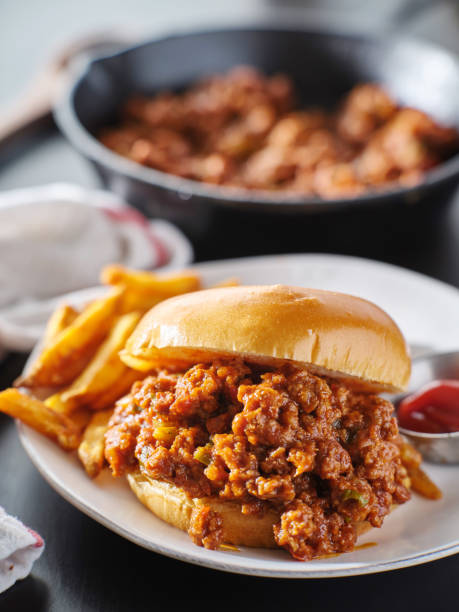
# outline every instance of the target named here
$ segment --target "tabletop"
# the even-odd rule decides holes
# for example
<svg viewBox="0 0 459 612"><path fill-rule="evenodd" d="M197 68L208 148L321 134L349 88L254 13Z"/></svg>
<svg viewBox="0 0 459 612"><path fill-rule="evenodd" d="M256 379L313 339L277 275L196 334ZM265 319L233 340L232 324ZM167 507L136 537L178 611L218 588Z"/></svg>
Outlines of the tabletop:
<svg viewBox="0 0 459 612"><path fill-rule="evenodd" d="M61 498L41 477L21 447L14 422L0 413L0 504L40 533L46 541L46 550L34 566L31 575L0 596L0 611L79 612L167 609L174 610L184 605L192 609L251 607L273 610L286 605L300 609L316 610L393 611L456 610L458 605L454 590L459 572L459 555L416 567L385 573L341 579L297 580L269 579L229 574L183 563L140 548L96 523ZM215 228L211 236L195 244L197 260L291 252L331 252L369 257L419 271L459 287L459 199L457 195L449 205L431 202L431 214L421 218L414 213L404 218L395 211L388 214L363 213L291 220L280 225L269 219L264 225ZM89 167L52 127L26 143L6 162L0 154L0 189L67 180L90 186L98 183ZM9 386L22 370L27 355L11 354L0 365L0 389ZM51 2L40 3L41 14L31 15L56 38L57 15L64 5L51 10ZM432 38L458 42L446 18L437 15L439 27ZM134 0L125 7L137 6L149 12L148 24L154 24L153 1ZM82 16L90 12L77 12L62 31L88 27ZM83 1L78 4L93 6L96 12L118 3ZM5 73L12 89L18 84L12 61ZM14 56L13 31L11 27L2 41ZM211 10L194 11L195 23L211 17ZM17 60L32 69L37 57L25 55ZM253 17L259 17L261 2L250 2ZM20 12L11 5L8 9L12 24ZM236 0L233 4L236 14L247 3ZM189 3L182 3L182 9L192 13ZM32 46L33 32L27 48ZM266 3L273 10L274 2Z"/></svg>

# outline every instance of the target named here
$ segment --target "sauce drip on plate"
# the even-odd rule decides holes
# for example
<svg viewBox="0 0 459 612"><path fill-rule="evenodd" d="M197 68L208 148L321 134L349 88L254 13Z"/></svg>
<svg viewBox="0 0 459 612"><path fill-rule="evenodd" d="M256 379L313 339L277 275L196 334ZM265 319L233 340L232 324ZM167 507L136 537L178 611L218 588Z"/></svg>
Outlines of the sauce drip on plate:
<svg viewBox="0 0 459 612"><path fill-rule="evenodd" d="M418 391L402 400L398 409L398 420L401 427L410 430L425 433L449 433L459 431L459 380L437 380L423 387Z"/></svg>

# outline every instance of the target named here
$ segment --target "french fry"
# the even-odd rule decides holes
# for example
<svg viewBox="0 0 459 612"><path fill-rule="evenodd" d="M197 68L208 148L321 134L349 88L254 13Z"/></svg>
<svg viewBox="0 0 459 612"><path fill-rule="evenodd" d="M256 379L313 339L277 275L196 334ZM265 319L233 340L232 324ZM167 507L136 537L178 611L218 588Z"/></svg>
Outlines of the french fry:
<svg viewBox="0 0 459 612"><path fill-rule="evenodd" d="M160 275L151 272L131 270L119 265L109 265L102 270L101 277L102 283L123 288L122 302L120 308L122 313L127 313L136 310L146 312L162 300L181 294L201 289L201 283L198 275L190 271Z"/></svg>
<svg viewBox="0 0 459 612"><path fill-rule="evenodd" d="M69 416L74 410L74 406L69 402L64 402L62 398L62 392L57 392L44 400L44 403L52 410L57 413L62 414Z"/></svg>
<svg viewBox="0 0 459 612"><path fill-rule="evenodd" d="M60 396L61 402L69 404L69 408L86 405L97 400L101 395L115 398L101 405L105 407L120 397L132 377L128 375L127 368L121 361L119 357L119 352L139 321L141 314L137 312L132 312L118 318L114 325L111 329L108 336L84 370ZM118 396L119 381L124 381L126 379Z"/></svg>
<svg viewBox="0 0 459 612"><path fill-rule="evenodd" d="M62 415L69 421L80 435L82 433L88 424L92 416L92 411L87 408L82 408L76 409L68 402L62 401L62 392L58 392L46 399L43 403L55 413Z"/></svg>
<svg viewBox="0 0 459 612"><path fill-rule="evenodd" d="M220 288L238 286L240 285L240 280L236 277L230 277L219 282L212 285L212 288Z"/></svg>
<svg viewBox="0 0 459 612"><path fill-rule="evenodd" d="M90 406L91 410L97 411L105 409L112 405L119 399L128 392L129 392L134 382L135 382L145 377L141 372L125 367L125 371L121 374L119 379L109 388L92 402Z"/></svg>
<svg viewBox="0 0 459 612"><path fill-rule="evenodd" d="M442 492L430 479L420 466L422 461L422 456L405 438L401 438L401 442L399 445L402 463L406 469L412 490L429 499L435 500L442 498Z"/></svg>
<svg viewBox="0 0 459 612"><path fill-rule="evenodd" d="M422 461L422 456L406 439L402 439L402 443L400 445L400 449L401 457L403 465L407 468L418 468Z"/></svg>
<svg viewBox="0 0 459 612"><path fill-rule="evenodd" d="M68 327L61 331L52 343L44 349L25 377L17 381L16 386L39 387L50 387L68 384L81 373L109 329L119 306L122 290L115 288L110 294L91 303L76 318Z"/></svg>
<svg viewBox="0 0 459 612"><path fill-rule="evenodd" d="M120 313L129 313L133 311L139 311L144 313L151 309L154 306L166 298L158 296L157 295L140 292L135 289L123 287L123 291L120 308Z"/></svg>
<svg viewBox="0 0 459 612"><path fill-rule="evenodd" d="M79 413L87 414L89 419L92 412L103 410L114 404L119 399L129 391L133 383L143 378L145 373L126 367L123 363L121 368L119 379L102 391L95 397L83 405L88 407L82 407L78 408L78 404L73 398L67 399L66 396L67 390L58 392L48 397L44 403L55 412L66 415L72 420L76 418Z"/></svg>
<svg viewBox="0 0 459 612"><path fill-rule="evenodd" d="M88 423L93 413L87 408L80 408L76 409L70 402L63 401L62 396L62 392L58 392L48 397L43 403L54 412L65 416L68 420L74 424L78 431L82 432Z"/></svg>
<svg viewBox="0 0 459 612"><path fill-rule="evenodd" d="M75 320L78 315L78 311L68 304L63 304L58 306L49 319L44 333L43 346L48 346L56 339L59 334Z"/></svg>
<svg viewBox="0 0 459 612"><path fill-rule="evenodd" d="M67 416L68 420L72 422L77 430L78 430L81 435L88 424L93 414L91 410L87 408L80 408Z"/></svg>
<svg viewBox="0 0 459 612"><path fill-rule="evenodd" d="M104 451L105 443L104 436L107 429L109 420L114 410L110 409L94 413L85 431L81 442L78 448L78 456L87 473L91 478L95 478L99 474L103 467L104 461Z"/></svg>
<svg viewBox="0 0 459 612"><path fill-rule="evenodd" d="M22 393L16 389L8 389L0 393L0 411L20 420L39 432L57 441L60 446L67 450L73 450L78 447L80 440L80 433L77 426L66 415L57 413L52 410L44 403L27 395Z"/></svg>
<svg viewBox="0 0 459 612"><path fill-rule="evenodd" d="M106 267L102 270L101 277L102 284L115 285L121 285L125 287L147 295L152 295L162 299L197 290L201 288L200 278L197 274L190 271L185 271L178 273L172 273L168 275L159 275L151 272L131 270L119 265L111 265Z"/></svg>
<svg viewBox="0 0 459 612"><path fill-rule="evenodd" d="M419 467L413 467L405 466L411 481L411 486L412 490L429 499L436 500L442 498L442 492L431 480L425 472Z"/></svg>

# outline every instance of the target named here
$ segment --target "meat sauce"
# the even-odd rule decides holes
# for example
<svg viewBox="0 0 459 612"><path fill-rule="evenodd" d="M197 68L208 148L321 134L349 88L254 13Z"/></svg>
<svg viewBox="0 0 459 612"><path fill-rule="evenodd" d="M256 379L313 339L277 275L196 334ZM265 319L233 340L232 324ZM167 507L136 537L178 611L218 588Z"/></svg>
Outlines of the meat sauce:
<svg viewBox="0 0 459 612"><path fill-rule="evenodd" d="M426 385L414 394L409 396L402 401L398 409L398 419L401 426L406 429L426 433L447 433L459 431L459 380L438 380Z"/></svg>
<svg viewBox="0 0 459 612"><path fill-rule="evenodd" d="M173 483L182 488L192 497L216 496L221 499L239 502L243 513L262 513L269 509L276 510L280 519L273 527L275 541L299 561L352 550L357 537L356 522L367 521L376 528L381 526L392 505L406 502L410 497L407 473L401 462L400 447L401 441L391 403L375 395L355 392L344 385L291 366L272 371L237 361L198 364L179 374L163 370L134 384L130 395L118 403L106 435L106 457L114 475L118 476L137 466L150 477ZM209 548L217 548L222 541L221 519L216 513L205 510L193 517L190 534L195 542Z"/></svg>
<svg viewBox="0 0 459 612"><path fill-rule="evenodd" d="M110 149L140 164L183 177L238 189L265 190L325 199L357 197L367 192L416 185L423 180L426 172L458 152L459 136L456 130L439 124L419 109L402 107L378 84L365 83L355 86L339 104L335 113L318 108L300 108L295 102L296 95L293 81L285 74L266 76L251 67L237 67L225 74L214 75L179 93L163 92L152 97L134 96L123 107L118 123L103 129L99 135L101 142Z"/></svg>

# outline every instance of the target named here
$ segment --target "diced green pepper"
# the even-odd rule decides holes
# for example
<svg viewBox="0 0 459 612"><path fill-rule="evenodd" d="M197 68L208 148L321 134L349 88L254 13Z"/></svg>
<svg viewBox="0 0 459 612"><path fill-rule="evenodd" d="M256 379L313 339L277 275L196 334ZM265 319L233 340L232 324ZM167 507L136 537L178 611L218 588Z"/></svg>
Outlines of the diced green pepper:
<svg viewBox="0 0 459 612"><path fill-rule="evenodd" d="M204 464L205 465L209 465L211 458L212 444L209 443L204 446L197 447L193 455L194 459Z"/></svg>
<svg viewBox="0 0 459 612"><path fill-rule="evenodd" d="M359 504L359 505L363 507L367 505L369 501L369 499L362 494L357 491L358 490L350 489L346 489L344 492L342 497L343 501L352 500L356 500Z"/></svg>

